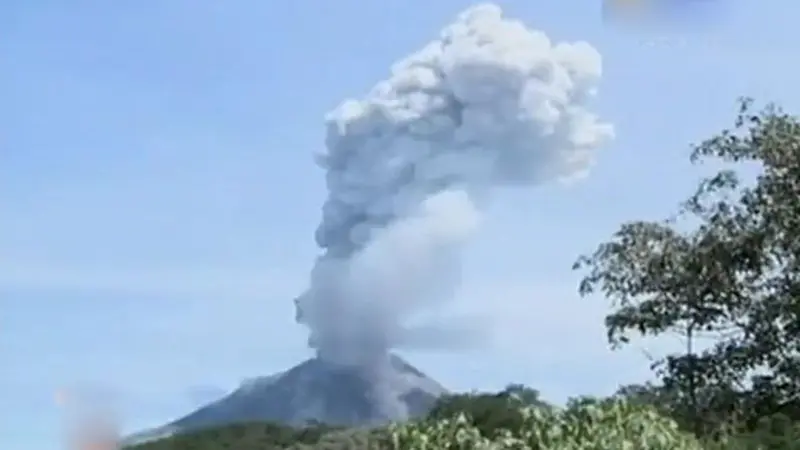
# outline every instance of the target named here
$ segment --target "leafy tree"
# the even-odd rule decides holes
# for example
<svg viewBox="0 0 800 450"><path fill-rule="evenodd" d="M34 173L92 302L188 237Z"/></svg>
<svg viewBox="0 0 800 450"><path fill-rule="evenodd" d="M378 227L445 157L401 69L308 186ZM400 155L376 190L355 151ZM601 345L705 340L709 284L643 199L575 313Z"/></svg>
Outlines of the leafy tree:
<svg viewBox="0 0 800 450"><path fill-rule="evenodd" d="M541 400L538 391L518 384L511 384L502 391L495 393L467 393L442 396L434 405L427 417L429 421L435 421L454 418L463 415L470 424L475 427L485 436L494 436L499 430L520 428L523 418L520 412L520 407L529 406L551 410L552 406Z"/></svg>
<svg viewBox="0 0 800 450"><path fill-rule="evenodd" d="M669 221L636 221L623 224L608 242L600 244L592 254L580 257L574 267L586 273L578 291L583 295L599 292L612 301L612 312L606 317L607 337L613 347L627 344L633 335L654 336L672 332L681 335L687 344L683 352L661 358L653 367L661 379L660 395L669 395L674 405L680 408L697 433L703 433L738 416L752 428L760 418L778 413L800 420L800 260L800 122L773 104L754 112L751 99L742 99L733 126L693 147L690 159L693 163L715 161L723 168L704 180ZM710 339L710 346L698 347L700 338ZM756 173L755 180L748 182L748 170Z"/></svg>
<svg viewBox="0 0 800 450"><path fill-rule="evenodd" d="M595 402L587 401L577 401L565 409L519 407L517 412L521 419L517 426L501 430L492 435L487 435L463 416L441 420L394 425L389 430L391 450L460 449L537 450L639 449L644 450L705 450L701 442L689 433L681 432L673 421L659 415L653 410L617 400Z"/></svg>

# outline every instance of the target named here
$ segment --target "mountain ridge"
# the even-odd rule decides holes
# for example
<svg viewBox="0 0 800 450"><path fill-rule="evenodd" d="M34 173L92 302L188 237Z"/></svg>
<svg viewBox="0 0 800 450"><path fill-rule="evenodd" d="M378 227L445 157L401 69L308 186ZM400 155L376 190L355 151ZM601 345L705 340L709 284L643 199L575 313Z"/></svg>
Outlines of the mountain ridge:
<svg viewBox="0 0 800 450"><path fill-rule="evenodd" d="M448 392L445 388L397 355L391 354L386 358L385 363L371 367L341 366L316 358L309 359L283 372L249 379L229 394L163 426L137 433L125 439L125 445L131 445L208 428L253 421L266 421L295 426L301 426L316 422L336 426L375 426L425 415L439 397Z"/></svg>

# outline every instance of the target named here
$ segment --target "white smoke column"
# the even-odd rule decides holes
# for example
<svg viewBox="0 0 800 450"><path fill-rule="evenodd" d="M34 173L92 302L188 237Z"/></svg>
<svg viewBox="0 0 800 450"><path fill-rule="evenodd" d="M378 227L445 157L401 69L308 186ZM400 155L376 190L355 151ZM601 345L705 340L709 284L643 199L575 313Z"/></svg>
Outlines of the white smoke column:
<svg viewBox="0 0 800 450"><path fill-rule="evenodd" d="M298 321L310 328L310 345L323 357L340 363L363 364L395 347L448 345L464 337L444 321L415 329L410 323L439 309L452 295L458 281L460 248L478 224L480 208L495 186L527 186L581 175L589 169L596 149L613 136L612 126L602 123L587 108L601 75L601 55L586 42L553 44L544 33L528 29L520 22L504 18L496 5L481 5L463 12L437 39L393 67L389 78L377 84L362 100L347 100L327 116L326 150L317 160L326 173L328 195L315 239L324 252L312 270L309 289L296 300Z"/></svg>

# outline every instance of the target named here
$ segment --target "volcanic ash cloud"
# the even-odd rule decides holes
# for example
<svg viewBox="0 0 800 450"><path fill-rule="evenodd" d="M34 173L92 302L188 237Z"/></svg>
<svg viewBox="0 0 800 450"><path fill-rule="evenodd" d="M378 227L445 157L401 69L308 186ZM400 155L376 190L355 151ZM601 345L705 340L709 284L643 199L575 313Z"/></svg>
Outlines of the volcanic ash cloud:
<svg viewBox="0 0 800 450"><path fill-rule="evenodd" d="M602 122L587 108L601 76L601 55L588 43L553 43L544 33L527 28L522 22L505 18L497 5L483 5L466 10L433 41L392 67L390 76L373 87L361 100L347 99L326 116L326 148L316 159L325 172L328 193L315 239L322 251L311 273L309 287L296 301L298 321L310 329L309 345L317 350L319 356L339 363L362 364L394 348L454 346L469 340L469 330L454 321L440 318L420 325L420 320L437 312L451 299L459 277L459 251L480 222L480 210L497 186L527 187L586 174L599 147L613 137L612 126Z"/></svg>

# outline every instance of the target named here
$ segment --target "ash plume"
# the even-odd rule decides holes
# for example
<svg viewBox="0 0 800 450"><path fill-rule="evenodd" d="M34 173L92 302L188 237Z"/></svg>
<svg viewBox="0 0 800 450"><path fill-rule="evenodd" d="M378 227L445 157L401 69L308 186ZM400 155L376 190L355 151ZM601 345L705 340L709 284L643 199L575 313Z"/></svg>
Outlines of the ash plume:
<svg viewBox="0 0 800 450"><path fill-rule="evenodd" d="M459 281L459 251L479 224L482 207L498 187L526 187L585 174L592 163L596 149L614 136L611 125L601 122L587 107L601 76L601 55L587 43L553 43L544 33L527 28L523 23L505 18L497 5L481 5L467 10L441 32L440 37L392 67L391 74L360 99L346 100L326 116L326 147L316 160L325 173L328 192L315 238L323 252L312 269L308 290L296 299L297 321L310 329L309 345L317 351L318 357L341 364L369 366L370 361L385 356L391 348L454 346L469 340L471 328L436 316L453 296Z"/></svg>

